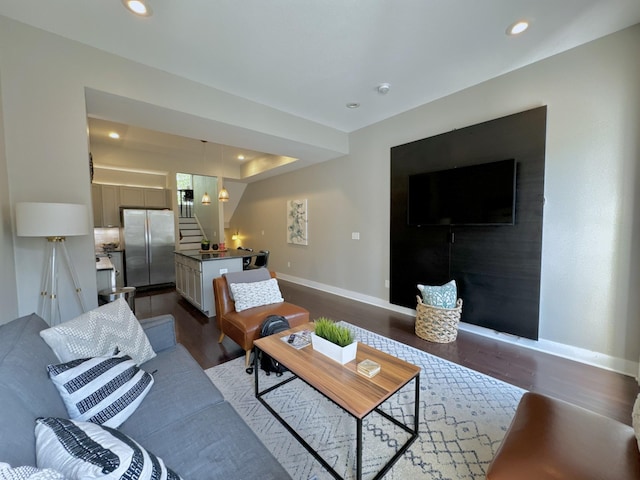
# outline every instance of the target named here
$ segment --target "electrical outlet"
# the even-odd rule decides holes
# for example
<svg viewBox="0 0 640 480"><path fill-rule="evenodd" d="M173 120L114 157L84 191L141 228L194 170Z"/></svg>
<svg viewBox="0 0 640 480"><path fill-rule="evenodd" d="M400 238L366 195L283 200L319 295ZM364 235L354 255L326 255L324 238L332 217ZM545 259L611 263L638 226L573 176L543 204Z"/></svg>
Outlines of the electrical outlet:
<svg viewBox="0 0 640 480"><path fill-rule="evenodd" d="M263 236L265 235L265 231L263 229L261 232L262 237Z"/></svg>
<svg viewBox="0 0 640 480"><path fill-rule="evenodd" d="M287 267L290 268L291 266L291 262L287 262Z"/></svg>
<svg viewBox="0 0 640 480"><path fill-rule="evenodd" d="M222 275L228 273L228 269L227 268L223 268L219 270L220 275Z"/></svg>

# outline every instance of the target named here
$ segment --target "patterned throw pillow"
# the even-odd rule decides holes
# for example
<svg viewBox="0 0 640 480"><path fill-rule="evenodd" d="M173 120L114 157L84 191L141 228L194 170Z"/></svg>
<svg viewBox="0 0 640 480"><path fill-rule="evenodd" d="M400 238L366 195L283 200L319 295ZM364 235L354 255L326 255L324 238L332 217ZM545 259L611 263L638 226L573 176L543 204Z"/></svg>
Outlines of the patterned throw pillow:
<svg viewBox="0 0 640 480"><path fill-rule="evenodd" d="M57 418L39 418L36 422L35 432L36 438L36 457L38 467L56 469L69 479L81 479L98 478L108 480L124 479L135 480L157 479L180 480L179 476L165 465L161 459L147 451L136 442L117 430L91 423Z"/></svg>
<svg viewBox="0 0 640 480"><path fill-rule="evenodd" d="M115 428L119 427L139 406L151 388L154 382L152 375L138 368L129 356L114 356L75 360L61 365L48 365L47 370L51 379L57 388L65 404L70 418L81 421L87 421Z"/></svg>
<svg viewBox="0 0 640 480"><path fill-rule="evenodd" d="M451 280L450 282L440 286L430 286L418 284L417 289L421 291L424 303L435 307L446 308L455 308L457 299L457 289L455 280Z"/></svg>
<svg viewBox="0 0 640 480"><path fill-rule="evenodd" d="M51 469L40 469L33 466L21 466L13 468L7 463L0 463L0 480L66 480L62 474Z"/></svg>
<svg viewBox="0 0 640 480"><path fill-rule="evenodd" d="M636 399L633 406L632 413L632 425L636 437L636 441L638 445L638 448L640 448L640 393Z"/></svg>
<svg viewBox="0 0 640 480"><path fill-rule="evenodd" d="M224 275L229 286L232 283L250 283L269 280L271 277L269 270L265 268L259 268L257 269L245 270L238 272L230 272ZM233 291L229 288L230 299L234 300Z"/></svg>
<svg viewBox="0 0 640 480"><path fill-rule="evenodd" d="M259 306L283 302L284 300L282 296L276 279L272 278L265 281L246 283L231 283L229 286L233 294L235 301L235 310L238 312L251 308Z"/></svg>
<svg viewBox="0 0 640 480"><path fill-rule="evenodd" d="M111 355L116 349L123 354L128 355L139 365L156 356L143 329L126 302L122 297L115 301L104 305L71 320L40 332L41 336L54 352L61 363L79 359Z"/></svg>

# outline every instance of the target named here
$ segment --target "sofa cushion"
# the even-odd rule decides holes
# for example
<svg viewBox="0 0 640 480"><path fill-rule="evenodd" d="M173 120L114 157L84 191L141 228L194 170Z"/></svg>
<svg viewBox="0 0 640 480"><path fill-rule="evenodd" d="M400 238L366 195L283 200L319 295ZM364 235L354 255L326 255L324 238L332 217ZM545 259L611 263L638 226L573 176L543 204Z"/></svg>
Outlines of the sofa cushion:
<svg viewBox="0 0 640 480"><path fill-rule="evenodd" d="M252 308L260 306L284 302L276 279L271 279L259 282L245 283L230 283L229 286L234 298L236 312L240 312Z"/></svg>
<svg viewBox="0 0 640 480"><path fill-rule="evenodd" d="M130 356L138 365L153 358L155 354L140 324L124 299L120 298L115 301L104 305L73 319L41 332L41 336L54 351L60 362L67 362L81 358L86 358L109 355L117 349L122 353Z"/></svg>
<svg viewBox="0 0 640 480"><path fill-rule="evenodd" d="M49 326L38 316L33 314L0 326L0 431L4 441L0 441L0 460L15 466L28 465L35 465L34 419L39 416L54 416L65 417L68 413L55 387L47 375L46 365L59 362L54 353L40 337L39 332Z"/></svg>
<svg viewBox="0 0 640 480"><path fill-rule="evenodd" d="M152 373L154 377L154 385L145 399L132 415L121 425L120 430L136 439L150 435L166 426L203 409L213 404L223 402L223 396L206 375L202 369L182 345L178 344L174 347L158 353L157 357L141 366L147 371Z"/></svg>
<svg viewBox="0 0 640 480"><path fill-rule="evenodd" d="M117 430L92 423L56 418L39 418L36 423L35 432L36 440L37 462L38 467L56 469L69 478L96 478L118 480L125 478L133 480L144 480L159 479L176 480L180 478L175 472L165 466L163 460L147 451L136 442Z"/></svg>
<svg viewBox="0 0 640 480"><path fill-rule="evenodd" d="M4 463L0 463L0 480L65 480L64 476L60 473L52 469L40 469L34 466L21 466L12 468L9 464Z"/></svg>
<svg viewBox="0 0 640 480"><path fill-rule="evenodd" d="M152 387L154 380L150 374L138 368L129 356L124 356L100 357L76 360L67 363L46 366L50 377L56 386L64 402L71 419L82 421L88 421L117 429L138 407Z"/></svg>
<svg viewBox="0 0 640 480"><path fill-rule="evenodd" d="M166 425L152 435L136 437L138 442L164 459L166 463L187 480L211 480L212 478L230 480L258 479L263 480L283 480L291 478L288 474L227 401L206 407L205 409ZM205 425L214 425L214 428L201 428Z"/></svg>

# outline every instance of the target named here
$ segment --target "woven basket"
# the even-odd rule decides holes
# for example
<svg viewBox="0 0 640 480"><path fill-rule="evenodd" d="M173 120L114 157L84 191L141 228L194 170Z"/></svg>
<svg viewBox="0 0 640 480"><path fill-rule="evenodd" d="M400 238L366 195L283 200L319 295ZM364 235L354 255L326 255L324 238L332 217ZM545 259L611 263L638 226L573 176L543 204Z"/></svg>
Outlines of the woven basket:
<svg viewBox="0 0 640 480"><path fill-rule="evenodd" d="M458 299L456 303L456 307L451 309L436 307L423 303L422 298L417 296L418 303L416 308L417 312L416 318L415 329L416 335L423 339L437 343L448 343L456 340L462 308L463 299Z"/></svg>

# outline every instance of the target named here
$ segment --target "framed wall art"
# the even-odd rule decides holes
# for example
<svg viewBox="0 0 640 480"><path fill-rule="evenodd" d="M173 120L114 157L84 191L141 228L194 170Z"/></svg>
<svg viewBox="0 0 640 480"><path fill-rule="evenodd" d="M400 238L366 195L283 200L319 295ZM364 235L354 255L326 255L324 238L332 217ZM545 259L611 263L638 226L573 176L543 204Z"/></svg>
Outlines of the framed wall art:
<svg viewBox="0 0 640 480"><path fill-rule="evenodd" d="M307 227L308 223L308 214L307 199L301 199L297 200L287 200L287 242L291 244L302 245L308 245L308 231Z"/></svg>

